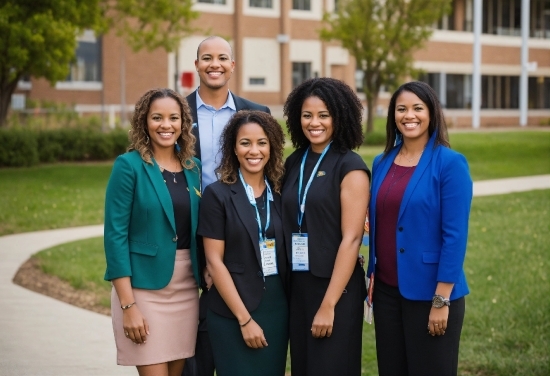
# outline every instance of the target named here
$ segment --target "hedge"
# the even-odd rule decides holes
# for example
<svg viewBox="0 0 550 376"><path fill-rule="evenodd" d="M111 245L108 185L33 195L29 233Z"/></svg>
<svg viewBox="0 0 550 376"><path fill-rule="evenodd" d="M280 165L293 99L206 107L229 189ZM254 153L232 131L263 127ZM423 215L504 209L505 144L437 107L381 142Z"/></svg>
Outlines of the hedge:
<svg viewBox="0 0 550 376"><path fill-rule="evenodd" d="M33 130L18 128L0 129L0 167L11 167L30 166L45 162L72 161L95 161L112 159L119 155L124 153L128 144L128 136L125 130L118 129L106 133L96 130L72 128L45 130Z"/></svg>

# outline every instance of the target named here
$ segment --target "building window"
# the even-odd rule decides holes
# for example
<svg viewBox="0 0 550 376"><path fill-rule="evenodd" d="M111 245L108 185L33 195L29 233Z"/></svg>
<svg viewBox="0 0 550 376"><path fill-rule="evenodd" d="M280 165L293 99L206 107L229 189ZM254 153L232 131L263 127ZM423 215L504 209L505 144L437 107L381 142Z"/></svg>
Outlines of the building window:
<svg viewBox="0 0 550 376"><path fill-rule="evenodd" d="M293 8L291 9L298 10L305 10L310 11L311 9L311 1L309 0L293 0Z"/></svg>
<svg viewBox="0 0 550 376"><path fill-rule="evenodd" d="M75 62L71 64L69 74L66 81L89 82L102 82L101 61L101 39L98 39L92 40L84 40L78 41L78 46L76 50L76 57Z"/></svg>
<svg viewBox="0 0 550 376"><path fill-rule="evenodd" d="M528 107L531 109L550 109L550 77L538 76L540 77L529 77L528 84Z"/></svg>
<svg viewBox="0 0 550 376"><path fill-rule="evenodd" d="M494 109L519 109L519 76L482 76L482 90L481 97L482 99L481 108Z"/></svg>
<svg viewBox="0 0 550 376"><path fill-rule="evenodd" d="M249 5L250 7L261 8L273 8L273 4L272 0L249 0Z"/></svg>
<svg viewBox="0 0 550 376"><path fill-rule="evenodd" d="M250 78L249 79L249 84L252 85L265 85L265 78L261 77L252 77Z"/></svg>
<svg viewBox="0 0 550 376"><path fill-rule="evenodd" d="M306 80L312 77L311 72L311 62L293 62L292 65L293 70L292 71L292 84L293 88L294 88Z"/></svg>
<svg viewBox="0 0 550 376"><path fill-rule="evenodd" d="M226 0L199 0L196 2L201 3L215 4L224 5L226 4Z"/></svg>
<svg viewBox="0 0 550 376"><path fill-rule="evenodd" d="M445 15L436 23L435 28L442 30L455 30L454 19L454 5L453 3L450 14Z"/></svg>
<svg viewBox="0 0 550 376"><path fill-rule="evenodd" d="M501 35L516 36L521 36L521 0L488 0L483 1L482 22L482 33ZM529 33L530 37L550 39L550 0L531 0L530 7L530 29ZM464 31L472 31L471 26ZM465 17L469 17L468 11Z"/></svg>

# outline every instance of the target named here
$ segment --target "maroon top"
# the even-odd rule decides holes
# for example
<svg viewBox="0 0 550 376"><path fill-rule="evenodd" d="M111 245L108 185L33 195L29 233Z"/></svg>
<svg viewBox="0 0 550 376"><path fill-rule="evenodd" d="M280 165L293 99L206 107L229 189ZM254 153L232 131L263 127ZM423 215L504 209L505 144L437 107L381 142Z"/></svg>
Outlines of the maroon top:
<svg viewBox="0 0 550 376"><path fill-rule="evenodd" d="M376 202L376 231L375 235L376 255L376 277L382 282L394 287L398 287L397 262L396 229L401 202L406 188L416 166L408 167L400 166L393 163L380 187Z"/></svg>

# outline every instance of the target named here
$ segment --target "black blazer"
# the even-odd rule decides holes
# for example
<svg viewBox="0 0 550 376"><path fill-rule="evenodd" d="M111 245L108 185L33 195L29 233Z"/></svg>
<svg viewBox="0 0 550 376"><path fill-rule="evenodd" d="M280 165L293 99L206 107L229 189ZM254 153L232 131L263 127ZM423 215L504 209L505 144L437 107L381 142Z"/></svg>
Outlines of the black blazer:
<svg viewBox="0 0 550 376"><path fill-rule="evenodd" d="M259 245L258 225L256 221L255 212L248 199L245 190L240 181L229 185L217 181L208 186L204 193L199 216L199 235L208 236L201 232L201 222L212 216L225 218L225 227L224 232L225 240L224 263L230 273L237 290L245 306L249 312L255 311L261 301L264 290L264 284ZM287 260L283 235L280 194L273 193L274 200L271 204L271 222L274 226L278 267L279 274L286 292L288 287L288 274ZM234 319L233 315L214 285L209 292L209 308L217 314ZM216 204L210 205L210 200L215 200Z"/></svg>
<svg viewBox="0 0 550 376"><path fill-rule="evenodd" d="M201 157L201 153L199 132L197 111L197 107L196 96L197 90L194 91L186 97L186 98L190 108L193 121L193 126L192 130L195 137L196 137L195 151L195 155L200 161ZM236 109L237 112L241 110L256 110L268 113L270 114L270 109L266 106L261 105L248 100L230 93L233 97Z"/></svg>

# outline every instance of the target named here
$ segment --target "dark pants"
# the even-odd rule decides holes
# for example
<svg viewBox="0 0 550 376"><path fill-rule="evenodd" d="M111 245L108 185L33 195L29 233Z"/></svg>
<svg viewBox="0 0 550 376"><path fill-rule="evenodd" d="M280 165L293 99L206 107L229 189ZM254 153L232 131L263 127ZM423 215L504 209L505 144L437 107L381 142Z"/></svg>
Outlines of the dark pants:
<svg viewBox="0 0 550 376"><path fill-rule="evenodd" d="M384 376L427 376L432 375L443 376L457 375L460 336L465 312L465 299L461 298L451 301L447 328L443 336L431 336L428 332L427 328L431 306L431 301L414 301L403 298L398 289L377 280L374 285L373 301L377 355L379 375Z"/></svg>
<svg viewBox="0 0 550 376"><path fill-rule="evenodd" d="M208 294L207 290L203 290L199 302L199 326L197 335L197 339L195 351L195 356L186 360L182 376L214 376L214 372L215 368L213 355L207 328L206 316L207 308L207 298Z"/></svg>

